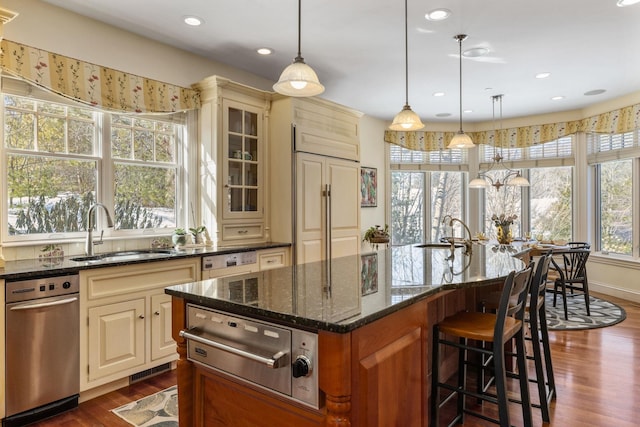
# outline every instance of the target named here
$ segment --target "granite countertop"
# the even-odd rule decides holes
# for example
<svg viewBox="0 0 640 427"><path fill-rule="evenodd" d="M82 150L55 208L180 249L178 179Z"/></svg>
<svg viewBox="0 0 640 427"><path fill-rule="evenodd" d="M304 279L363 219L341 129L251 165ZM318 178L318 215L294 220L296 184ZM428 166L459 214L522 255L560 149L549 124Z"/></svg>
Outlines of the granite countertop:
<svg viewBox="0 0 640 427"><path fill-rule="evenodd" d="M456 249L453 261L446 259L450 254L449 248L428 248L413 246L394 247L372 253L333 259L329 262L318 262L172 286L165 289L166 293L205 307L312 331L323 330L340 333L346 333L427 297L446 290L492 284L505 278L510 271L524 269L525 263L515 256L523 253L520 249L495 245L474 245L472 255L465 255L462 248Z"/></svg>
<svg viewBox="0 0 640 427"><path fill-rule="evenodd" d="M72 274L82 270L126 265L139 263L152 262L175 259L244 252L282 247L290 247L291 243L282 243L272 242L270 243L253 244L241 246L214 246L196 249L162 250L163 254L154 254L154 257L131 260L125 258L94 261L73 261L72 258L80 257L80 255L52 258L29 259L16 261L6 261L4 269L0 268L0 279L11 280L19 280L47 276Z"/></svg>

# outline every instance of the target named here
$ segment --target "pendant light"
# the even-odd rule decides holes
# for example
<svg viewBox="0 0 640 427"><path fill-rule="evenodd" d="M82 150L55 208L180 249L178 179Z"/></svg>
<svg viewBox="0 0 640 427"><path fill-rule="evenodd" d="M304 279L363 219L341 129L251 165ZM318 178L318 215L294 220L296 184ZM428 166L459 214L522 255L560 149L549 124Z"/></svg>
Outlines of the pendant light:
<svg viewBox="0 0 640 427"><path fill-rule="evenodd" d="M293 63L286 67L283 71L278 81L273 87L275 91L281 94L294 97L308 97L318 95L324 92L324 88L313 69L305 63L301 53L301 0L298 0L298 51Z"/></svg>
<svg viewBox="0 0 640 427"><path fill-rule="evenodd" d="M467 37L468 35L460 34L453 37L458 41L459 47L459 118L460 127L458 132L451 140L447 148L469 149L475 147L475 145L470 137L464 133L462 125L462 116L463 112L462 103L462 43Z"/></svg>
<svg viewBox="0 0 640 427"><path fill-rule="evenodd" d="M502 137L503 133L502 124L502 101L503 95L492 96L493 104L492 110L494 129L494 154L492 162L487 170L479 172L477 177L470 181L468 185L471 188L484 188L492 186L498 191L504 186L528 187L530 184L526 178L522 176L519 170L514 170L510 168L503 163L504 158L501 153L497 152L496 145L502 146ZM499 103L500 128L496 133L495 126L495 103ZM499 177L494 180L487 173L493 170L505 172L501 182Z"/></svg>
<svg viewBox="0 0 640 427"><path fill-rule="evenodd" d="M389 127L390 130L403 131L415 131L424 128L424 125L417 114L411 110L411 108L408 103L408 35L407 0L405 0L405 104L403 108L394 118L392 123Z"/></svg>

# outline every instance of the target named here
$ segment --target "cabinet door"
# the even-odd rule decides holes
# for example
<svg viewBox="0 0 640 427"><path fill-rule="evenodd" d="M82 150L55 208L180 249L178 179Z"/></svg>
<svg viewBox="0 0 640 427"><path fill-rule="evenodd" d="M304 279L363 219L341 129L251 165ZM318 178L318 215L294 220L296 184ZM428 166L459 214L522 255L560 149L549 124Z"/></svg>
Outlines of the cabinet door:
<svg viewBox="0 0 640 427"><path fill-rule="evenodd" d="M331 256L335 258L359 253L361 244L359 220L360 216L360 168L358 163L339 159L328 158L326 168L326 181L331 187L331 215L330 219L331 235Z"/></svg>
<svg viewBox="0 0 640 427"><path fill-rule="evenodd" d="M89 380L93 380L146 363L144 350L145 344L144 334L145 330L145 299L141 298L123 302L94 307L89 309L89 346L91 350L89 354Z"/></svg>
<svg viewBox="0 0 640 427"><path fill-rule="evenodd" d="M151 360L156 360L176 353L176 344L172 337L171 322L171 296L163 293L151 296Z"/></svg>
<svg viewBox="0 0 640 427"><path fill-rule="evenodd" d="M358 163L351 161L320 156L305 153L297 155L296 202L297 206L296 263L305 263L319 261L326 258L327 239L331 238L331 257L338 257L360 253L360 229L359 225L360 207L360 175ZM325 192L327 183L331 189L330 199Z"/></svg>
<svg viewBox="0 0 640 427"><path fill-rule="evenodd" d="M232 219L261 218L263 206L262 195L262 167L263 163L262 134L262 111L255 107L225 99L223 103L223 148L222 148L224 191L222 196L223 218Z"/></svg>

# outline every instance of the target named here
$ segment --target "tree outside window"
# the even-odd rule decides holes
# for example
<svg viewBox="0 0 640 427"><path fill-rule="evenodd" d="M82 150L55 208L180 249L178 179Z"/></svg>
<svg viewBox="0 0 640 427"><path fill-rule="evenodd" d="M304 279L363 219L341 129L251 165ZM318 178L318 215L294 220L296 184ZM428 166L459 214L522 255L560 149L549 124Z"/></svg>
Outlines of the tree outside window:
<svg viewBox="0 0 640 427"><path fill-rule="evenodd" d="M633 191L632 168L633 164L631 159L607 162L599 164L598 169L599 191L598 195L599 201L599 247L601 251L628 255L632 255L632 240L633 222L632 201Z"/></svg>

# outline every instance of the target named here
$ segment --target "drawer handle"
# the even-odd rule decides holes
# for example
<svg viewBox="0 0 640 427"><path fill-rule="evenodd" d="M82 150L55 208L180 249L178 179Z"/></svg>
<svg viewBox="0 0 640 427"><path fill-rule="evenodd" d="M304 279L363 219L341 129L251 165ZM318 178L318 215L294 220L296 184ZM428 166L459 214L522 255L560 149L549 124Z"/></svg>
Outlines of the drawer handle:
<svg viewBox="0 0 640 427"><path fill-rule="evenodd" d="M247 234L248 232L248 230L238 230L238 234Z"/></svg>
<svg viewBox="0 0 640 427"><path fill-rule="evenodd" d="M204 337L201 331L193 330L190 331L182 330L178 333L180 337L212 347L240 357L260 363L270 368L274 369L283 367L287 365L288 357L287 359L288 352L284 351L278 351L267 357L257 354L257 351L249 351L235 347Z"/></svg>
<svg viewBox="0 0 640 427"><path fill-rule="evenodd" d="M275 262L275 260L271 259L272 260L267 260L267 263L270 264Z"/></svg>

